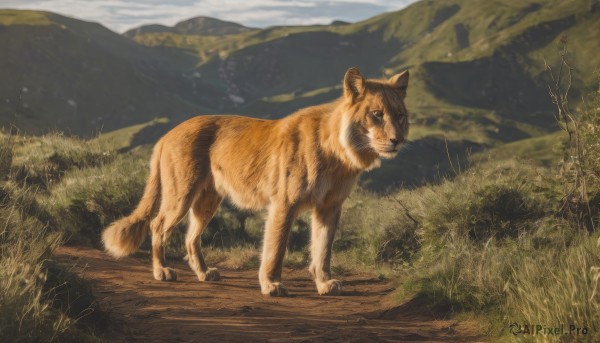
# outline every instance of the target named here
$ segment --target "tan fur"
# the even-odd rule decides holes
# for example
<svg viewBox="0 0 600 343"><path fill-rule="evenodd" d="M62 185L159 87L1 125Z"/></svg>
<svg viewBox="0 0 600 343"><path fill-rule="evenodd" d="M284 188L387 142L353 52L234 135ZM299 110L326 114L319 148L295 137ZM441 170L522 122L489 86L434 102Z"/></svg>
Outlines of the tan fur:
<svg viewBox="0 0 600 343"><path fill-rule="evenodd" d="M380 166L379 158L393 158L408 132L408 113L404 105L409 72L396 75L389 80L365 80L356 68L350 68L344 77L344 95L332 103L306 108L280 120L265 120L234 116L201 116L190 119L171 130L156 144L152 159L150 175L142 201L132 215L114 223L104 231L103 240L107 251L118 258L132 253L141 243L149 227L152 234L153 265L155 278L161 280L176 280L176 271L165 266L163 244L172 228L190 211L190 224L185 243L191 267L201 281L219 280L218 270L206 266L199 245L199 237L224 197L228 197L235 205L245 209L268 209L259 278L262 293L277 296L287 295L287 289L281 283L282 262L290 228L297 215L307 210L312 210L312 261L309 269L314 277L319 294L340 294L341 282L331 279L330 270L331 246L343 203L361 172Z"/></svg>

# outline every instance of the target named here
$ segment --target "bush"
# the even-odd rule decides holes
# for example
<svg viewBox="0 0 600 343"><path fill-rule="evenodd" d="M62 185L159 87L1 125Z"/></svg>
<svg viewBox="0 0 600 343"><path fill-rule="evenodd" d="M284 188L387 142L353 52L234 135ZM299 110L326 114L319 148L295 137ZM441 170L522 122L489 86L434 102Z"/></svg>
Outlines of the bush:
<svg viewBox="0 0 600 343"><path fill-rule="evenodd" d="M80 242L95 243L99 242L101 230L113 221L123 216L129 215L137 205L142 195L148 172L148 158L143 154L126 154L120 156L113 161L99 166L71 170L66 173L60 182L51 188L51 194L46 201L50 213L54 220L55 229L66 233L66 239L70 242Z"/></svg>
<svg viewBox="0 0 600 343"><path fill-rule="evenodd" d="M413 206L415 215L421 218L423 239L433 246L442 247L448 240L465 238L478 243L484 243L490 239L499 240L516 237L535 229L535 221L545 216L547 211L552 211L553 207L541 185L544 181L540 179L536 170L528 167L520 167L514 162L504 162L500 164L493 163L471 169L452 181L445 181L441 185L421 190Z"/></svg>
<svg viewBox="0 0 600 343"><path fill-rule="evenodd" d="M500 239L508 237L515 238L522 232L526 230L532 220L536 220L544 215L541 204L535 201L523 184L514 185L508 184L503 185L495 184L485 186L474 194L475 198L468 211L472 219L469 224L469 238L476 241L484 242L492 238Z"/></svg>
<svg viewBox="0 0 600 343"><path fill-rule="evenodd" d="M55 133L35 138L21 137L15 149L16 156L14 160L12 171L13 177L17 182L24 182L31 185L37 185L47 189L52 184L58 182L70 170L99 166L116 158L114 153L103 149L100 145L91 141L86 141L75 138L67 137L61 134Z"/></svg>
<svg viewBox="0 0 600 343"><path fill-rule="evenodd" d="M385 264L394 268L395 266L412 263L413 258L420 247L420 239L417 234L414 219L409 217L400 205L414 194L409 191L404 191L392 197L383 197L358 188L346 202L344 206L338 231L337 238L334 242L334 249L338 254L342 253L350 258L352 264L369 266Z"/></svg>
<svg viewBox="0 0 600 343"><path fill-rule="evenodd" d="M402 191L394 196L403 200L403 205L396 208L398 212L407 211L417 224L414 231L419 237L420 245L412 264L406 264L397 270L402 276L401 294L419 294L429 299L431 305L440 305L447 310L486 313L505 323L538 323L548 325L575 324L597 330L600 322L600 254L598 233L579 230L579 224L560 214L562 186L551 173L513 162L504 162L477 166L454 179L435 186L426 186L410 192Z"/></svg>

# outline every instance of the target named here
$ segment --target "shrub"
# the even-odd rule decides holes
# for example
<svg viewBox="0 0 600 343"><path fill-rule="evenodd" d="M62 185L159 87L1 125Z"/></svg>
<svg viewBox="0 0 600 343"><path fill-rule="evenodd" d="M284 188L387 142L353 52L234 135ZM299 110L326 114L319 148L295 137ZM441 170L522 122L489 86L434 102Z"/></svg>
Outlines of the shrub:
<svg viewBox="0 0 600 343"><path fill-rule="evenodd" d="M65 232L67 240L71 242L99 242L101 230L111 222L130 213L137 205L143 192L148 172L148 159L142 154L126 154L120 156L113 161L99 166L88 168L71 170L65 174L61 181L51 188L51 195L46 201L50 213L54 219L55 229Z"/></svg>
<svg viewBox="0 0 600 343"><path fill-rule="evenodd" d="M423 190L415 205L415 214L422 218L422 237L432 246L442 247L449 240L465 238L475 242L484 243L490 239L499 240L506 238L514 238L535 228L533 223L544 216L550 205L541 187L534 182L538 178L535 170L527 167L518 167L515 162L505 162L501 164L492 163L486 166L475 167L452 181L446 181L436 187L429 187ZM530 182L521 181L529 178Z"/></svg>
<svg viewBox="0 0 600 343"><path fill-rule="evenodd" d="M536 323L547 325L574 324L587 326L591 330L598 330L600 302L598 295L600 283L600 255L598 233L579 230L578 224L560 214L561 184L547 171L542 171L514 162L504 162L477 166L450 181L446 181L437 186L426 186L410 192L402 191L395 196L405 202L397 211L406 210L417 223L416 232L420 238L420 247L412 265L405 265L399 271L403 276L399 293L425 296L432 305L442 305L449 311L472 311L476 313L486 313L503 322Z"/></svg>
<svg viewBox="0 0 600 343"><path fill-rule="evenodd" d="M48 188L52 184L57 182L70 170L99 166L115 159L115 153L105 150L98 144L91 141L86 141L75 138L67 137L61 134L55 133L35 138L21 137L18 145L15 149L16 154L13 165L13 176L16 181Z"/></svg>
<svg viewBox="0 0 600 343"><path fill-rule="evenodd" d="M541 217L544 213L541 209L541 204L537 203L531 199L523 184L517 185L508 184L504 185L493 184L486 186L474 193L475 198L468 211L472 219L469 224L469 238L484 242L492 238L499 239L509 237L515 238L520 234L531 221Z"/></svg>
<svg viewBox="0 0 600 343"><path fill-rule="evenodd" d="M399 205L415 195L409 191L403 191L393 197L383 197L358 188L346 202L344 206L336 240L334 244L334 250L350 256L353 263L371 266L385 264L393 267L399 265L411 263L414 256L420 247L420 239L417 234L414 219L406 215L406 211Z"/></svg>

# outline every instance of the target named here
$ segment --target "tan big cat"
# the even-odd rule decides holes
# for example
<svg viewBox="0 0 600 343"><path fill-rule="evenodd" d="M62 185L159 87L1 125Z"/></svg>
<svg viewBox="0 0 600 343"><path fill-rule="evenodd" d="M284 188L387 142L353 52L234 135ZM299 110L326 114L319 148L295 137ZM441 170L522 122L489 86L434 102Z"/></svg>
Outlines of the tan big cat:
<svg viewBox="0 0 600 343"><path fill-rule="evenodd" d="M387 80L365 80L357 68L351 68L345 73L343 96L330 103L306 108L279 120L265 120L236 116L215 115L199 116L185 121L163 136L154 147L149 178L141 201L132 214L113 223L104 231L102 237L106 250L117 258L136 252L149 231L152 235L153 275L158 280L172 281L176 279L176 272L165 265L163 245L173 227L189 212L190 223L185 242L189 264L201 282L220 279L218 271L207 266L200 250L199 237L225 197L242 209L268 209L259 274L261 290L264 295L283 296L288 294L287 288L281 283L282 263L291 226L298 215L307 210L312 211L311 262L309 269L315 280L320 295L335 295L341 292L341 281L331 279L330 266L332 244L342 205L360 174L380 165L380 158L393 158L408 134L408 113L404 104L409 77L407 70Z"/></svg>

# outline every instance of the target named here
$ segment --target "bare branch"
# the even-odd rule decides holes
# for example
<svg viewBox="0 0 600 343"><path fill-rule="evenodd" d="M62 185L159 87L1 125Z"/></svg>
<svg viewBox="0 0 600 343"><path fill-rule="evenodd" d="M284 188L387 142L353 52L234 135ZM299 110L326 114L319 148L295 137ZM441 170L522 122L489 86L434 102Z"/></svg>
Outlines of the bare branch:
<svg viewBox="0 0 600 343"><path fill-rule="evenodd" d="M408 208L401 200L394 196L395 197L391 197L390 195L390 198L399 204L404 210L406 216L417 225L420 225L420 222L413 217L410 212Z"/></svg>
<svg viewBox="0 0 600 343"><path fill-rule="evenodd" d="M560 41L560 62L557 75L553 72L552 67L545 61L545 69L549 75L551 82L548 86L550 97L557 110L555 117L561 129L568 134L568 150L563 158L562 169L564 180L564 195L561 208L575 214L578 227L584 225L593 228L592 212L589 203L587 187L587 175L584 167L586 158L585 147L582 141L580 125L580 116L572 113L569 104L569 96L572 85L574 68L568 60L569 52L567 46L567 39L564 35Z"/></svg>

